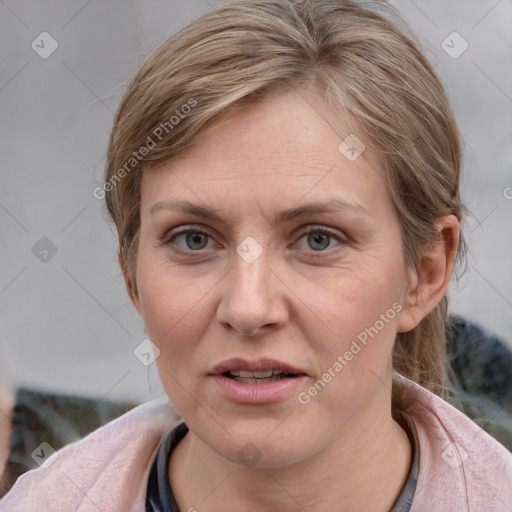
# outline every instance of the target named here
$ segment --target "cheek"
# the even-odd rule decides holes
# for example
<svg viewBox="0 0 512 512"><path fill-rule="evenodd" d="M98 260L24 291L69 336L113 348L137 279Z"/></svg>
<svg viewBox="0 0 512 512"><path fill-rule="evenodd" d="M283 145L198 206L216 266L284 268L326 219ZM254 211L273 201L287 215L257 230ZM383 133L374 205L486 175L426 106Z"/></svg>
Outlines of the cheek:
<svg viewBox="0 0 512 512"><path fill-rule="evenodd" d="M320 371L298 398L300 409L315 417L320 424L330 425L335 429L341 425L347 425L351 420L375 401L376 397L386 395L389 374L391 369L391 358L396 330L395 324L396 310L391 303L382 308L375 307L371 302L362 305L368 305L368 310L362 313L355 303L337 316L337 331L330 338L316 337L317 345L311 347L319 364ZM311 331L310 343L314 338Z"/></svg>
<svg viewBox="0 0 512 512"><path fill-rule="evenodd" d="M190 370L197 365L200 342L211 320L206 309L208 288L204 286L204 281L182 276L160 265L153 269L146 265L140 273L139 295L141 302L141 312L149 338L160 350L159 356L155 361L162 384L173 406L180 415L188 417L194 412L195 402L190 400L190 396L197 396L196 383Z"/></svg>
<svg viewBox="0 0 512 512"><path fill-rule="evenodd" d="M333 282L321 292L317 289L314 295L319 298L305 308L298 316L302 318L300 326L318 360L320 381L329 385L323 388L321 383L323 397L321 401L339 405L340 401L348 403L366 393L380 379L385 380L388 371L396 333L396 324L401 306L399 265L392 265L387 268L378 267L375 272L364 272L348 275L343 279Z"/></svg>
<svg viewBox="0 0 512 512"><path fill-rule="evenodd" d="M379 331L387 331L394 322L397 307L393 308L393 304L401 301L401 280L398 266L385 268L381 265L376 265L368 271L363 269L345 274L341 277L324 280L323 285L312 288L306 282L302 291L296 293L304 298L305 307L299 317L303 316L302 327L312 333L315 331L323 336L317 336L319 341L324 340L324 350L331 346L334 351L342 350L348 340L355 339L359 334L372 326L377 322ZM381 315L385 315L385 325L380 321Z"/></svg>
<svg viewBox="0 0 512 512"><path fill-rule="evenodd" d="M164 263L152 262L142 258L138 271L139 296L141 305L141 314L149 336L161 351L162 356L176 362L178 358L173 355L192 350L200 338L199 333L207 326L210 319L206 311L208 294L212 289L207 279L197 279L177 267L169 266Z"/></svg>

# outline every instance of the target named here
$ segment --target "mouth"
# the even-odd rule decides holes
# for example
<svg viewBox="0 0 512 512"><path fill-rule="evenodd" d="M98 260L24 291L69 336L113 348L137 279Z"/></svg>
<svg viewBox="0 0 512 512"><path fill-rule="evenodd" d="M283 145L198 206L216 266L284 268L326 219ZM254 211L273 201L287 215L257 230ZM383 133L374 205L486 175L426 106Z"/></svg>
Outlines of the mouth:
<svg viewBox="0 0 512 512"><path fill-rule="evenodd" d="M234 358L215 365L210 373L217 390L229 401L246 404L261 404L278 402L290 398L308 379L306 372L297 367L272 359L262 359L254 361L249 361L238 358Z"/></svg>
<svg viewBox="0 0 512 512"><path fill-rule="evenodd" d="M287 378L306 375L306 372L299 368L278 360L267 358L251 361L240 358L231 358L215 365L211 370L210 374L215 375L222 375L240 382L244 382L244 379L248 380L247 384L254 384L266 382L271 382Z"/></svg>
<svg viewBox="0 0 512 512"><path fill-rule="evenodd" d="M235 370L223 372L222 375L237 382L244 384L261 384L279 381L284 379L293 378L303 374L299 374L291 373L280 370L271 370L264 371L255 371Z"/></svg>

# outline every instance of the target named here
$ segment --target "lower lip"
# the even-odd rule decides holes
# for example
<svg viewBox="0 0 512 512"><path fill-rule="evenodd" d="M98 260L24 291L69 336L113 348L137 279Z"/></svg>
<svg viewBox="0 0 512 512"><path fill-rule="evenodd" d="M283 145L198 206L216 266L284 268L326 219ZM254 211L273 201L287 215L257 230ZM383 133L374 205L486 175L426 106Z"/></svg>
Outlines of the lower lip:
<svg viewBox="0 0 512 512"><path fill-rule="evenodd" d="M223 375L212 375L213 379L221 393L227 399L237 403L254 404L261 404L277 402L289 397L290 395L295 394L308 377L303 375L260 384L245 384L236 381Z"/></svg>

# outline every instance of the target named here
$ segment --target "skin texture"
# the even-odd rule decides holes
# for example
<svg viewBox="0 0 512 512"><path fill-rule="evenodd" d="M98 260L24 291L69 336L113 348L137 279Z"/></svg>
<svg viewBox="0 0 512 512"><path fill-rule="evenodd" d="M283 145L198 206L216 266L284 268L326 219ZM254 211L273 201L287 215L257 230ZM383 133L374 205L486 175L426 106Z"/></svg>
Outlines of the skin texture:
<svg viewBox="0 0 512 512"><path fill-rule="evenodd" d="M410 466L411 448L405 432L391 417L391 354L396 332L412 330L441 300L449 283L458 237L458 223L454 215L439 219L440 238L414 275L406 270L402 253L400 224L380 172L368 149L352 163L338 148L341 138L311 104L295 93L286 92L268 98L223 120L195 146L180 158L144 172L142 183L141 226L137 273L137 292L128 280L127 289L151 339L161 352L156 362L167 395L190 429L171 457L169 479L180 510L219 511L229 502L241 511L260 510L388 511L403 487ZM309 377L299 391L307 391L348 349L359 334L377 322L396 303L402 308L379 331L308 404L299 403L296 393L277 403L260 405L236 404L223 397L208 375L213 365L235 356L247 359L274 358L302 369ZM347 208L337 213L315 213L274 224L274 216L281 211L313 202L324 202L336 197L366 210ZM213 207L226 223L161 207L150 213L154 203L180 200ZM254 238L263 252L250 264L235 250L248 237ZM209 236L189 239L182 235L167 244L180 226L205 230ZM251 442L258 460L247 468L237 454ZM308 226L330 231L331 236L324 239L303 233Z"/></svg>

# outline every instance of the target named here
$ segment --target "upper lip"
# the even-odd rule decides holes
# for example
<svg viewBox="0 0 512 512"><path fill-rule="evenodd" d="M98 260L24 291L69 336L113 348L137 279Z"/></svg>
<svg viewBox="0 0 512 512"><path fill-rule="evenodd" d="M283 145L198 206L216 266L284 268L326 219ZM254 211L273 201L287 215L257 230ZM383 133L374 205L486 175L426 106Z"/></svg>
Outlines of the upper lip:
<svg viewBox="0 0 512 512"><path fill-rule="evenodd" d="M258 372L262 371L275 370L295 374L306 374L303 370L280 361L274 359L266 358L250 361L240 358L231 358L215 365L211 370L210 374L220 374L231 371L240 370Z"/></svg>

